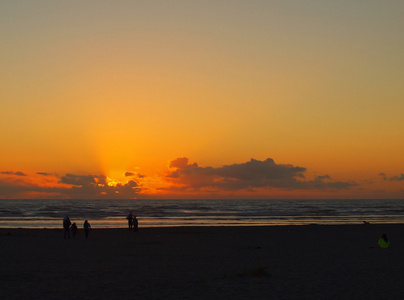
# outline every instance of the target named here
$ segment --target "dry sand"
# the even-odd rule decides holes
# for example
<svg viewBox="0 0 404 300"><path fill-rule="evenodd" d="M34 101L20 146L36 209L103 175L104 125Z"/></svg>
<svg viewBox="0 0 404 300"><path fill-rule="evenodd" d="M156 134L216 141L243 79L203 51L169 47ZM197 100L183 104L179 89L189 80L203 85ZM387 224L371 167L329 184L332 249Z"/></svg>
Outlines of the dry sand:
<svg viewBox="0 0 404 300"><path fill-rule="evenodd" d="M404 225L364 225L249 227L207 227L141 228L139 233L130 232L126 229L93 229L88 240L84 239L84 232L80 230L76 239L63 239L63 230L0 229L0 299L404 299L404 290L402 281L404 273ZM379 235L384 232L389 236L392 244L391 248L386 250L375 248Z"/></svg>

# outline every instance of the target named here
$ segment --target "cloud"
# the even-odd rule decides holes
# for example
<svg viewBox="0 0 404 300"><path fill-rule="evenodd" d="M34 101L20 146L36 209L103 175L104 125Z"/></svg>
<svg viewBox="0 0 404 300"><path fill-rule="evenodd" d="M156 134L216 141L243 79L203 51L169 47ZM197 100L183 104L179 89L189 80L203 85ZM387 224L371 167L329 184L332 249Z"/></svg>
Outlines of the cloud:
<svg viewBox="0 0 404 300"><path fill-rule="evenodd" d="M45 198L98 199L133 199L141 195L145 197L158 197L162 195L168 196L172 195L181 196L193 194L197 196L213 196L224 197L243 194L244 192L262 195L268 194L268 190L275 189L279 191L303 191L307 194L312 192L346 190L358 185L354 182L346 181L334 181L329 174L320 175L311 180L306 178L306 168L289 164L278 164L271 158L261 161L254 158L246 162L230 164L217 167L201 166L185 157L181 157L171 161L167 172L160 178L149 178L134 171L124 172L128 182L112 181L104 175L85 175L68 173L62 176L52 173L40 172L27 176L22 172L0 172L4 174L13 176L2 176L0 180L0 198ZM404 180L404 175L393 177L389 180Z"/></svg>
<svg viewBox="0 0 404 300"><path fill-rule="evenodd" d="M69 184L77 186L90 186L97 183L96 179L99 179L99 176L87 175L83 175L66 174L66 175L61 177L60 183ZM102 178L101 180L102 180L106 178Z"/></svg>
<svg viewBox="0 0 404 300"><path fill-rule="evenodd" d="M58 195L64 190L58 187L41 186L35 183L30 181L12 180L11 181L5 180L0 180L0 192L1 198L27 198L26 194L31 195L35 194L36 195L40 194L45 195L52 195L54 199Z"/></svg>
<svg viewBox="0 0 404 300"><path fill-rule="evenodd" d="M130 180L125 183L118 183L110 184L105 175L86 175L66 174L60 178L49 176L53 174L44 175L38 172L36 177L10 177L0 180L0 198L60 198L83 199L134 199L144 189L136 180ZM46 180L42 177L46 175Z"/></svg>
<svg viewBox="0 0 404 300"><path fill-rule="evenodd" d="M104 198L113 199L117 198L124 199L133 199L141 190L141 188L135 180L131 180L126 183L119 183L112 185L108 184L107 177L104 175L83 175L67 174L61 178L60 183L72 185L72 187L65 189L63 192L71 198L86 198L84 199L93 198Z"/></svg>
<svg viewBox="0 0 404 300"><path fill-rule="evenodd" d="M385 173L379 173L378 175L382 177L384 181L385 180L389 180L388 179Z"/></svg>
<svg viewBox="0 0 404 300"><path fill-rule="evenodd" d="M316 180L323 180L330 179L332 178L328 175L324 175L320 176L318 176L317 175Z"/></svg>
<svg viewBox="0 0 404 300"><path fill-rule="evenodd" d="M404 174L400 174L400 176L395 176L388 179L391 181L403 181L404 179Z"/></svg>
<svg viewBox="0 0 404 300"><path fill-rule="evenodd" d="M379 173L378 175L382 177L384 179L382 180L389 181L404 181L404 174L400 174L400 176L395 176L388 178L386 174L384 173Z"/></svg>
<svg viewBox="0 0 404 300"><path fill-rule="evenodd" d="M5 171L3 172L1 172L1 174L8 175L24 176L28 176L22 172L18 171L19 172Z"/></svg>
<svg viewBox="0 0 404 300"><path fill-rule="evenodd" d="M47 176L55 176L55 174L53 173L39 172L35 173L38 175Z"/></svg>
<svg viewBox="0 0 404 300"><path fill-rule="evenodd" d="M135 177L140 178L144 178L147 176L134 172L128 171L126 172L125 172L124 176L127 177Z"/></svg>
<svg viewBox="0 0 404 300"><path fill-rule="evenodd" d="M252 159L247 162L239 164L225 165L217 168L211 167L201 167L196 163L189 164L189 158L184 157L173 160L170 164L172 170L166 175L167 180L173 183L172 190L196 190L208 188L237 191L235 190L261 188L300 189L346 189L356 185L354 182L332 182L329 175L318 176L315 180L309 181L305 181L304 171L305 173L307 168L285 164L276 164L273 159L269 158L263 161Z"/></svg>
<svg viewBox="0 0 404 300"><path fill-rule="evenodd" d="M347 189L354 186L357 186L357 184L353 182L332 181L331 182L331 177L328 175L325 175L321 176L317 176L314 181L308 181L304 183L307 185L307 188L322 189L330 189L328 188L335 189ZM324 180L328 180L325 183Z"/></svg>

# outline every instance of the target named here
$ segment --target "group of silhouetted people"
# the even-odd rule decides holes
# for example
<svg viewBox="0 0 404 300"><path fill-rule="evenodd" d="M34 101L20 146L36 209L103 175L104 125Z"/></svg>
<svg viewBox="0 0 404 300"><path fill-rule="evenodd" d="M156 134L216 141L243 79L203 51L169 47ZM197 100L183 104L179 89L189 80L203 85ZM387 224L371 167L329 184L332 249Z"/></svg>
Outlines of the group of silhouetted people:
<svg viewBox="0 0 404 300"><path fill-rule="evenodd" d="M71 223L70 218L67 216L65 216L63 220L64 235L64 239L66 239L66 236L69 240L70 238L70 231L72 234L73 238L76 237L77 232L78 228L76 224L77 223ZM89 223L86 219L83 225L83 226L85 234L85 237L88 238L90 229L91 229L91 225Z"/></svg>
<svg viewBox="0 0 404 300"><path fill-rule="evenodd" d="M133 216L132 212L130 212L128 216L126 218L128 221L128 225L130 232L133 229L134 232L138 232L138 220L136 216Z"/></svg>
<svg viewBox="0 0 404 300"><path fill-rule="evenodd" d="M69 240L70 238L70 231L72 234L73 238L76 237L77 232L78 228L76 224L71 222L69 217L66 215L63 220L64 235L64 239L68 238ZM134 232L138 232L138 221L137 217L132 214L132 212L130 212L128 216L126 218L128 221L128 226L130 231L133 230ZM91 229L91 225L89 223L86 219L83 225L83 226L85 234L85 237L88 238L90 229Z"/></svg>

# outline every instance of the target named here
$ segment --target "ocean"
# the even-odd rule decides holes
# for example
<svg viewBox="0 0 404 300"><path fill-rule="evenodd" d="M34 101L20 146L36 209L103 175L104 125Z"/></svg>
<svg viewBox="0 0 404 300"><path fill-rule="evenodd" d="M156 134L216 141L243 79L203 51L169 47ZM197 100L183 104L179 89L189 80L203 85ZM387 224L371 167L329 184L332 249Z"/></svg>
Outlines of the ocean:
<svg viewBox="0 0 404 300"><path fill-rule="evenodd" d="M373 224L390 223L404 223L404 200L41 200L0 200L0 228L62 228L63 216L68 215L72 222L76 222L80 229L85 219L89 220L92 228L123 228L127 227L126 217L131 210L138 218L140 227L199 226L253 226L276 225L303 225L316 224L320 225L335 224L361 224L365 221Z"/></svg>

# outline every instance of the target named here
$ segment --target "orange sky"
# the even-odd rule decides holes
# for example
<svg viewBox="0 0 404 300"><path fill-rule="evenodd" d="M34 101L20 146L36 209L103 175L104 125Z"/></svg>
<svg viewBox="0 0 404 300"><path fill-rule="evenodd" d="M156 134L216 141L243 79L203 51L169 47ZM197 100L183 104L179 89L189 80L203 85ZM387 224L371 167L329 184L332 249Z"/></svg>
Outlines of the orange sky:
<svg viewBox="0 0 404 300"><path fill-rule="evenodd" d="M402 119L404 92L404 4L397 1L342 1L334 2L304 1L207 1L197 3L182 1L91 1L72 3L37 1L31 3L7 2L0 5L0 35L2 42L0 67L0 144L0 198L244 198L404 198L404 123ZM184 158L188 161L179 167L174 164Z"/></svg>

